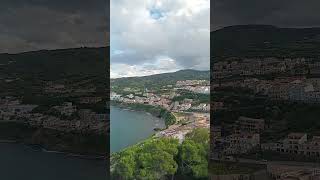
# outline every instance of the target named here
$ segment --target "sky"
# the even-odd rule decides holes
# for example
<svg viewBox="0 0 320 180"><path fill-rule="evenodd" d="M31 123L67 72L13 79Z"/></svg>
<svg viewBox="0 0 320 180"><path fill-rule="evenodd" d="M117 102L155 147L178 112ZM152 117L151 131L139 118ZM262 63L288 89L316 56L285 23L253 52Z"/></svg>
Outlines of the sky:
<svg viewBox="0 0 320 180"><path fill-rule="evenodd" d="M44 49L61 49L87 46L92 47L98 47L105 46L109 42L108 37L109 33L109 0L25 0L0 0L0 53L14 53Z"/></svg>
<svg viewBox="0 0 320 180"><path fill-rule="evenodd" d="M112 78L139 76L143 76L168 72L172 72L184 69L209 70L210 42L210 0L115 0L111 0L110 25L110 39L111 55L110 64L111 70L110 74Z"/></svg>
<svg viewBox="0 0 320 180"><path fill-rule="evenodd" d="M272 25L280 27L300 28L311 27L320 27L320 13L319 9L320 5L320 0L213 0L211 6L211 30L216 30L227 26L249 24L263 24Z"/></svg>

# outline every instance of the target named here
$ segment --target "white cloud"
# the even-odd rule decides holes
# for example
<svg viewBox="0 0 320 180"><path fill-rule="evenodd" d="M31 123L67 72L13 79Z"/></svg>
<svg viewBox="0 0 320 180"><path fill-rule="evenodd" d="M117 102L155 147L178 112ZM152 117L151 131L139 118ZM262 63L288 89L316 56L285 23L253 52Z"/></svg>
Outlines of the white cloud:
<svg viewBox="0 0 320 180"><path fill-rule="evenodd" d="M115 63L111 64L111 68L112 70L110 73L111 78L129 77L138 76L145 76L155 74L159 74L169 72L174 72L183 69L183 68L178 65L177 65L176 61L167 57L157 57L157 59L153 62L152 63L146 62L139 65L132 65L121 63Z"/></svg>
<svg viewBox="0 0 320 180"><path fill-rule="evenodd" d="M111 0L111 76L115 77L122 76L133 76L148 75L154 73L168 72L177 69L209 69L210 41L210 1L208 0L120 0ZM163 66L154 66L160 64L159 57L165 57L171 61L161 61ZM124 73L116 68L123 68L126 67L129 71ZM148 69L153 65L153 69Z"/></svg>

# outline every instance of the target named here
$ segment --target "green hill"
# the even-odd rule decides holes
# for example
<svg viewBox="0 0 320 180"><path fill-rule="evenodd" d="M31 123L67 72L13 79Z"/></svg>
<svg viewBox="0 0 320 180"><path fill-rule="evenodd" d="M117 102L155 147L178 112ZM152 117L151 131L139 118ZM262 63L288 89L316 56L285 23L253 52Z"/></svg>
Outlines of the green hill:
<svg viewBox="0 0 320 180"><path fill-rule="evenodd" d="M320 57L320 28L280 28L268 25L240 25L238 26L233 26L227 27L211 32L211 57L216 60L232 57L271 57L269 56L278 57Z"/></svg>
<svg viewBox="0 0 320 180"><path fill-rule="evenodd" d="M180 70L180 71L169 73L158 74L149 76L137 77L129 77L125 78L111 79L111 86L114 87L120 88L127 87L137 87L141 88L146 87L161 87L165 85L173 85L177 82L175 81L184 80L209 80L210 76L210 72L208 71L186 70Z"/></svg>
<svg viewBox="0 0 320 180"><path fill-rule="evenodd" d="M36 77L43 80L55 80L67 77L83 75L88 76L101 76L105 77L105 74L109 74L107 66L109 55L109 47L104 47L100 48L76 48L70 49L48 50L44 50L29 52L14 54L0 54L0 75L6 77L10 76L22 78L34 78Z"/></svg>
<svg viewBox="0 0 320 180"><path fill-rule="evenodd" d="M109 75L108 60L109 62L109 47L102 47L100 48L79 48L50 50L44 50L12 54L0 54L0 82L2 86L0 86L0 95L26 96L27 95L32 97L35 94L39 94L42 90L45 82L51 81L63 83L69 86L84 86L79 82L86 82L90 83L96 87L101 91L105 92L106 87L109 87L109 82L107 79ZM9 83L6 83L7 80L15 80Z"/></svg>

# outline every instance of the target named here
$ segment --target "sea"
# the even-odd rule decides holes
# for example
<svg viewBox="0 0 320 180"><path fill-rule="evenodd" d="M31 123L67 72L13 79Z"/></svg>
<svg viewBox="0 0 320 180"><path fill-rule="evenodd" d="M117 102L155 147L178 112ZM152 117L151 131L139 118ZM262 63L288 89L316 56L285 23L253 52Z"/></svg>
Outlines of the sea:
<svg viewBox="0 0 320 180"><path fill-rule="evenodd" d="M108 180L107 173L108 168L105 160L89 159L72 156L70 154L54 152L47 152L42 150L42 149L24 145L20 144L8 143L0 143L0 179L3 180Z"/></svg>

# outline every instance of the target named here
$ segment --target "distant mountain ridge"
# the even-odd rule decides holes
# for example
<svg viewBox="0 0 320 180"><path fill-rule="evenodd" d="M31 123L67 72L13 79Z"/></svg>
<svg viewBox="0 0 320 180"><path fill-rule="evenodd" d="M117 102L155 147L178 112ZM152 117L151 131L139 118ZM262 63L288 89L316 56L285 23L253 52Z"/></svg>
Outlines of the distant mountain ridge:
<svg viewBox="0 0 320 180"><path fill-rule="evenodd" d="M215 59L220 59L230 57L264 57L268 56L281 57L320 57L320 28L281 28L269 25L239 25L237 26L233 26L227 27L211 32L211 57Z"/></svg>
<svg viewBox="0 0 320 180"><path fill-rule="evenodd" d="M99 48L73 48L67 49L47 50L43 50L13 54L0 54L0 72L5 75L32 76L37 76L44 79L49 80L53 80L57 78L57 77L79 75L106 76L104 75L110 71L107 65L109 60L109 47L101 47Z"/></svg>
<svg viewBox="0 0 320 180"><path fill-rule="evenodd" d="M137 86L141 87L146 86L146 87L155 86L159 86L172 84L172 85L176 83L176 81L183 80L209 80L210 78L210 71L201 71L188 69L186 70L181 70L176 72L170 73L157 74L148 76L136 77L127 77L123 78L111 79L111 86L117 86L124 87Z"/></svg>

